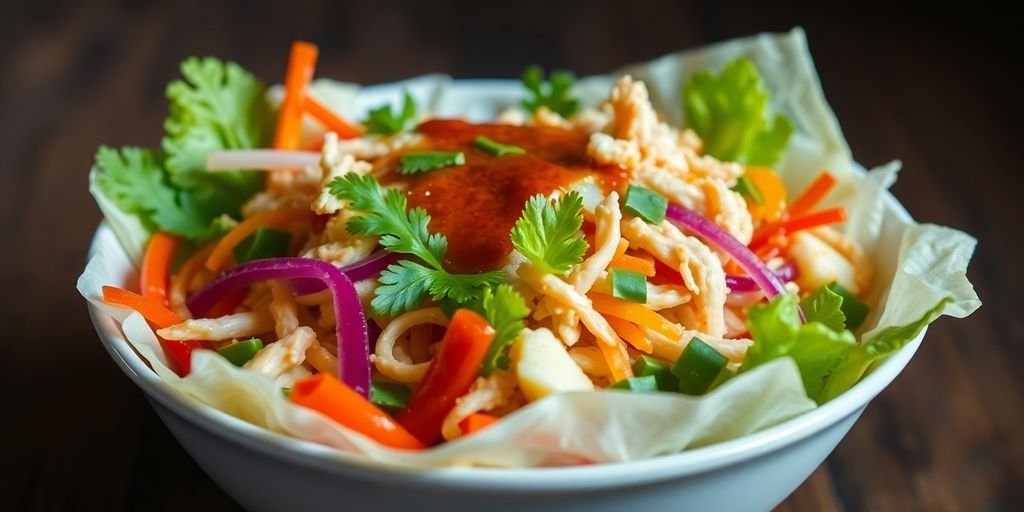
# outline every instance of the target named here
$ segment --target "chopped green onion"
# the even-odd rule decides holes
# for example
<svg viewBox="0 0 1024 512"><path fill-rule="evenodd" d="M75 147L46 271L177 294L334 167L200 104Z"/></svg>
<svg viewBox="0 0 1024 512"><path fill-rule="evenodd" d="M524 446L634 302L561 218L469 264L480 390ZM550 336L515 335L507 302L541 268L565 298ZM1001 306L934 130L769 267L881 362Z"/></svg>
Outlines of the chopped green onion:
<svg viewBox="0 0 1024 512"><path fill-rule="evenodd" d="M740 176L732 190L737 192L744 196L751 198L757 205L762 206L764 205L764 200L760 191L754 183L744 176Z"/></svg>
<svg viewBox="0 0 1024 512"><path fill-rule="evenodd" d="M526 152L523 148L512 145L505 145L484 136L479 136L475 138L473 143L474 147L492 155L497 156L525 154Z"/></svg>
<svg viewBox="0 0 1024 512"><path fill-rule="evenodd" d="M661 222L665 219L668 202L666 198L658 193L646 188L633 185L629 185L626 194L624 208L627 212L641 218L649 224L657 224Z"/></svg>
<svg viewBox="0 0 1024 512"><path fill-rule="evenodd" d="M631 377L617 382L610 387L614 389L618 389L627 390L633 392L655 392L659 390L656 378L653 376L641 376L637 377Z"/></svg>
<svg viewBox="0 0 1024 512"><path fill-rule="evenodd" d="M262 227L245 239L235 247L233 253L237 263L243 263L255 260L286 256L291 243L292 235L290 233Z"/></svg>
<svg viewBox="0 0 1024 512"><path fill-rule="evenodd" d="M292 388L288 387L280 389L282 393L286 398L290 398L290 397L292 393Z"/></svg>
<svg viewBox="0 0 1024 512"><path fill-rule="evenodd" d="M844 288L837 283L832 283L826 286L832 291L841 296L843 300L840 308L846 319L846 328L850 330L854 330L862 324L868 315L869 307L858 299L848 290Z"/></svg>
<svg viewBox="0 0 1024 512"><path fill-rule="evenodd" d="M443 151L423 151L406 153L400 157L400 165L399 172L404 175L407 175L424 172L448 166L465 164L465 156L463 152Z"/></svg>
<svg viewBox="0 0 1024 512"><path fill-rule="evenodd" d="M634 271L616 268L611 268L610 275L613 296L628 301L643 304L647 303L647 280L644 274Z"/></svg>
<svg viewBox="0 0 1024 512"><path fill-rule="evenodd" d="M691 395L701 395L708 391L715 382L722 370L728 363L728 359L713 348L695 336L684 350L672 368L672 372L679 380L679 392Z"/></svg>
<svg viewBox="0 0 1024 512"><path fill-rule="evenodd" d="M405 407L408 403L412 392L409 387L399 383L380 381L374 381L371 383L370 400L373 404L383 407L395 409L400 409Z"/></svg>
<svg viewBox="0 0 1024 512"><path fill-rule="evenodd" d="M646 355L642 355L633 363L633 371L636 376L641 377L654 377L657 383L658 390L662 391L677 392L679 387L678 380L672 373L670 365L662 361Z"/></svg>
<svg viewBox="0 0 1024 512"><path fill-rule="evenodd" d="M250 360L263 348L263 344L261 340L257 338L251 338L251 339L239 342L217 349L218 353L230 362L236 366L242 366Z"/></svg>

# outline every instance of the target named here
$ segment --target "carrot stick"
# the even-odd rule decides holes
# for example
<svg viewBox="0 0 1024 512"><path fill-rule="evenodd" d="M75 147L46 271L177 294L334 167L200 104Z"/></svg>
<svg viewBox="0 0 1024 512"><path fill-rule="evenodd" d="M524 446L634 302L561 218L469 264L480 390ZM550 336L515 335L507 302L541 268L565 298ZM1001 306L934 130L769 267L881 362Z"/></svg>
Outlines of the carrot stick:
<svg viewBox="0 0 1024 512"><path fill-rule="evenodd" d="M149 322L159 328L165 328L182 322L181 318L175 313L160 303L133 292L112 286L102 286L103 301L110 305L128 308L137 311Z"/></svg>
<svg viewBox="0 0 1024 512"><path fill-rule="evenodd" d="M313 77L319 49L313 44L301 41L296 41L292 45L285 78L285 94L278 115L278 120L272 146L277 149L298 149L301 133L301 122L306 88Z"/></svg>
<svg viewBox="0 0 1024 512"><path fill-rule="evenodd" d="M846 221L846 213L843 207L835 207L791 219L768 226L770 229L766 231L760 230L752 239L749 246L755 252L772 239L781 233L788 235L803 230L830 224L840 223Z"/></svg>
<svg viewBox="0 0 1024 512"><path fill-rule="evenodd" d="M616 268L638 272L650 277L655 276L655 266L653 258L647 258L623 254L614 256L609 265L610 268Z"/></svg>
<svg viewBox="0 0 1024 512"><path fill-rule="evenodd" d="M305 98L304 106L306 111L315 118L329 130L335 132L339 138L345 139L357 137L363 132L359 127L353 125L344 119L337 115L324 105L313 97L307 94Z"/></svg>
<svg viewBox="0 0 1024 512"><path fill-rule="evenodd" d="M651 353L653 349L653 344L644 334L642 330L628 320L610 316L606 316L605 319L617 334L631 344L636 349L646 353Z"/></svg>
<svg viewBox="0 0 1024 512"><path fill-rule="evenodd" d="M393 419L366 399L336 378L326 373L320 373L294 383L290 399L295 404L317 411L342 425L358 432L384 445L394 448L408 450L421 450L425 446Z"/></svg>
<svg viewBox="0 0 1024 512"><path fill-rule="evenodd" d="M464 435L468 435L482 430L497 422L501 418L489 414L481 413L474 413L463 420L458 424Z"/></svg>
<svg viewBox="0 0 1024 512"><path fill-rule="evenodd" d="M142 261L140 275L140 290L145 298L164 305L168 305L168 286L171 262L180 243L179 237L158 230L152 237L147 247Z"/></svg>
<svg viewBox="0 0 1024 512"><path fill-rule="evenodd" d="M247 237L261 227L272 226L280 226L298 221L311 221L314 216L313 212L307 208L285 208L281 209L266 211L249 218L239 224L224 236L213 249L206 261L205 265L207 269L216 272L222 269L229 258L233 249Z"/></svg>
<svg viewBox="0 0 1024 512"><path fill-rule="evenodd" d="M789 207L788 212L790 218L795 218L804 215L812 209L834 188L836 181L834 177L827 172L822 172L800 195Z"/></svg>
<svg viewBox="0 0 1024 512"><path fill-rule="evenodd" d="M592 303L593 309L606 317L610 316L623 319L654 330L672 339L679 339L682 335L682 331L679 326L669 321L657 313L648 309L642 305L624 301L605 295L591 292L588 296Z"/></svg>

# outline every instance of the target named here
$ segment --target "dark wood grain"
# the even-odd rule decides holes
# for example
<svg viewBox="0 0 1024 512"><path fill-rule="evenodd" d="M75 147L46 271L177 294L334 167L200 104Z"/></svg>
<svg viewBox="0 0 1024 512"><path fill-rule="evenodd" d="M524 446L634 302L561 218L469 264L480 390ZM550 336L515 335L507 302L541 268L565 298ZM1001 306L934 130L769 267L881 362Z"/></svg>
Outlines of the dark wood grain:
<svg viewBox="0 0 1024 512"><path fill-rule="evenodd" d="M437 70L461 77L513 76L531 62L594 74L679 49L762 31L806 27L824 87L858 159L869 166L900 157L905 167L895 191L917 220L956 226L981 239L970 275L986 305L967 321L939 320L907 370L873 403L839 448L779 510L1024 510L1024 381L1020 371L1024 325L1016 294L1024 290L1019 222L1024 218L1019 174L1021 141L1020 56L1010 48L1019 31L1009 15L973 6L953 10L848 4L632 2L521 2L498 4L479 2L313 2L299 6L278 2L23 2L4 6L0 20L0 323L0 408L4 443L0 503L14 510L221 510L237 508L180 449L131 383L120 372L99 345L74 284L99 215L86 190L86 170L99 143L155 145L166 107L161 94L183 56L207 53L233 59L271 81L281 76L289 41L301 37L321 44L320 75L361 82L382 82Z"/></svg>

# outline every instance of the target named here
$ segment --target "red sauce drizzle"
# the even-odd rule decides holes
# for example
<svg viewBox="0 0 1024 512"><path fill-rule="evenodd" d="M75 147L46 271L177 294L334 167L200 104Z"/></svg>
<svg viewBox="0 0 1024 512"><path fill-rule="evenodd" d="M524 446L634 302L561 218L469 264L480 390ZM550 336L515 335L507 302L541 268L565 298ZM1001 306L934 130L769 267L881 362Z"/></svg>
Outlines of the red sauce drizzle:
<svg viewBox="0 0 1024 512"><path fill-rule="evenodd" d="M621 189L628 181L628 174L616 166L598 166L587 157L589 135L561 128L486 124L472 124L458 120L431 120L420 125L416 130L425 136L425 143L402 151L463 151L467 163L405 177L397 172L400 152L376 161L374 173L385 183L403 181L408 185L406 194L411 207L422 207L431 215L429 231L443 233L448 239L445 267L452 272L473 273L497 269L512 248L509 234L529 197L538 194L549 194L589 175L596 175L605 189ZM493 156L473 147L473 140L478 136L485 136L503 144L518 146L526 150L524 155Z"/></svg>

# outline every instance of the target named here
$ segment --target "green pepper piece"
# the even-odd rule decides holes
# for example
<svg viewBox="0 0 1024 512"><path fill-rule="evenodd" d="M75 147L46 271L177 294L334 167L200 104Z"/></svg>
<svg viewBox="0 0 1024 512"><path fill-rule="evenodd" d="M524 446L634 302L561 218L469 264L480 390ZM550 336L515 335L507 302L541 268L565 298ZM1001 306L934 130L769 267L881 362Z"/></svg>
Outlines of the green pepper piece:
<svg viewBox="0 0 1024 512"><path fill-rule="evenodd" d="M411 390L409 387L399 383L382 381L373 381L371 384L370 397L370 401L374 404L385 408L398 409L404 408L408 403L411 396Z"/></svg>
<svg viewBox="0 0 1024 512"><path fill-rule="evenodd" d="M679 380L679 392L691 395L701 395L708 391L722 370L728 363L728 359L713 348L695 336L684 350L672 368L672 372Z"/></svg>
<svg viewBox="0 0 1024 512"><path fill-rule="evenodd" d="M653 376L657 382L657 386L659 391L677 392L679 385L678 380L672 373L670 365L658 359L646 355L642 355L633 363L633 370L635 375L640 377Z"/></svg>
<svg viewBox="0 0 1024 512"><path fill-rule="evenodd" d="M261 227L254 233L246 238L236 246L233 252L236 262L241 263L255 260L286 256L292 239L291 233Z"/></svg>
<svg viewBox="0 0 1024 512"><path fill-rule="evenodd" d="M656 392L659 390L656 378L652 375L643 376L627 378L613 384L611 388L643 393L648 392Z"/></svg>
<svg viewBox="0 0 1024 512"><path fill-rule="evenodd" d="M250 339L219 348L217 351L223 357L236 366L242 366L251 359L263 348L263 344L261 340L257 338Z"/></svg>
<svg viewBox="0 0 1024 512"><path fill-rule="evenodd" d="M843 300L840 309L843 313L846 319L845 325L847 329L854 330L862 324L868 315L869 310L868 306L859 300L848 290L834 282L826 286L832 291L841 296Z"/></svg>

